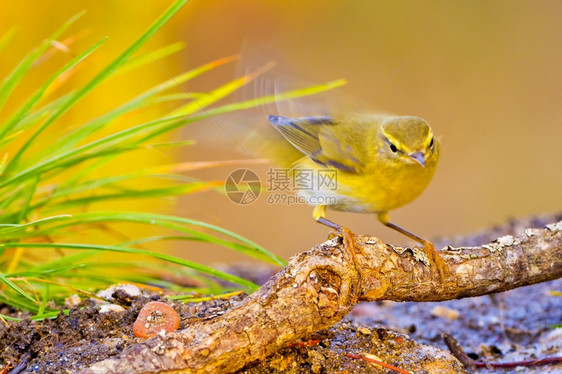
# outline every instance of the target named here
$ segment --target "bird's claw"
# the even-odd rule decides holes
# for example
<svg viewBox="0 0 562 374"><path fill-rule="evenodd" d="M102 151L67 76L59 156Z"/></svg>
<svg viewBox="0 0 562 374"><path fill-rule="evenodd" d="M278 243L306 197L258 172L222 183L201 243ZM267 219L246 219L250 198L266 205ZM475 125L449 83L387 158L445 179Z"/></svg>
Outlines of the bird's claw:
<svg viewBox="0 0 562 374"><path fill-rule="evenodd" d="M341 226L339 232L337 235L341 237L344 248L349 252L352 257L353 261L357 266L358 262L357 257L357 251L364 256L364 252L361 246L358 245L355 239L355 234L348 228Z"/></svg>
<svg viewBox="0 0 562 374"><path fill-rule="evenodd" d="M430 263L431 269L437 269L440 276L441 281L444 283L447 277L452 276L447 265L440 255L436 250L432 242L427 241L423 241L424 250Z"/></svg>

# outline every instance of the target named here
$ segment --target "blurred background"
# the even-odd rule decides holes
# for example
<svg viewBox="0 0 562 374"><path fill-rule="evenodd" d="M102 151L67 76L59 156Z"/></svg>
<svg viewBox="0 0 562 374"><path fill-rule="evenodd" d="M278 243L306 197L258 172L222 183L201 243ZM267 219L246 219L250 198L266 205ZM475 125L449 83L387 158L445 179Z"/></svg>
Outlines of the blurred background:
<svg viewBox="0 0 562 374"><path fill-rule="evenodd" d="M562 2L550 1L366 1L209 1L190 1L148 44L146 50L183 40L185 50L99 88L85 99L80 111L71 111L63 119L70 126L78 120L89 119L164 79L218 58L243 53L240 62L224 66L189 83L185 88L194 92L211 89L232 79L247 67L273 60L278 64L272 72L314 84L345 78L349 83L340 90L360 104L370 97L368 106L403 115L417 115L427 120L442 141L441 161L431 185L418 200L390 214L393 221L425 238L464 234L502 222L508 218L561 211L562 203L562 24ZM15 27L18 32L10 48L3 49L0 61L0 76L5 76L25 54L70 17L82 10L88 11L69 33L80 36L72 46L80 51L105 35L111 38L93 57L92 71L74 75L68 85L80 85L139 36L172 1L119 0L30 1L0 2L0 25L2 33ZM257 242L286 259L326 239L329 231L311 219L312 206L268 204L266 192L251 205L236 205L218 192L206 192L171 201L132 202L127 209L157 210L220 225ZM241 128L267 126L261 111L250 111L193 124L176 133L178 138L196 140L197 144L177 151L147 156L147 163L250 158L237 143ZM359 233L376 235L393 244L407 244L409 240L380 225L374 216L329 211L329 218ZM224 248L182 243L173 249L175 254L206 263L236 261L242 258ZM189 174L199 179L222 181L238 166L228 166ZM33 73L40 79L68 57L60 52ZM269 164L239 166L252 168L265 183ZM24 86L14 94L14 102L30 94ZM171 109L164 107L151 109L165 113Z"/></svg>

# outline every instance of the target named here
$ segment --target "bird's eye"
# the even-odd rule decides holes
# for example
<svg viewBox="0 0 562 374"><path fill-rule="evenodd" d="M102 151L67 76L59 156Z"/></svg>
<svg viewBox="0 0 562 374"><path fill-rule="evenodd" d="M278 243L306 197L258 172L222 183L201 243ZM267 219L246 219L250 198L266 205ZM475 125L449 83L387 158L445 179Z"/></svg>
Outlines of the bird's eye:
<svg viewBox="0 0 562 374"><path fill-rule="evenodd" d="M390 148L392 152L397 152L397 148L394 144L390 143Z"/></svg>
<svg viewBox="0 0 562 374"><path fill-rule="evenodd" d="M432 136L432 138L429 145L430 149L434 144L434 139Z"/></svg>

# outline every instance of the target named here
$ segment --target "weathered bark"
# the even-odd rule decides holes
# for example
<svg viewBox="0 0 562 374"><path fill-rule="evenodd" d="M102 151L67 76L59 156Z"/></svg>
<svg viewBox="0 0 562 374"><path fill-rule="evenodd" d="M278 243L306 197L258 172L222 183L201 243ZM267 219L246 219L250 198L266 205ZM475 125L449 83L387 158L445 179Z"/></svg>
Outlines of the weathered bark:
<svg viewBox="0 0 562 374"><path fill-rule="evenodd" d="M82 373L142 373L146 372L201 373L232 372L255 360L262 359L290 343L308 336L313 332L328 327L342 319L358 301L373 300L418 301L440 301L499 292L522 286L562 277L562 221L540 229L528 229L518 236L504 236L487 245L467 248L447 248L441 253L452 275L444 284L439 280L439 276L423 263L424 253L419 250L393 247L385 244L376 238L362 235L356 237L357 245L362 248L362 253L357 253L358 267L337 237L293 258L287 266L242 303L225 314L208 321L198 322L181 331L148 340L135 346L118 357L95 364Z"/></svg>

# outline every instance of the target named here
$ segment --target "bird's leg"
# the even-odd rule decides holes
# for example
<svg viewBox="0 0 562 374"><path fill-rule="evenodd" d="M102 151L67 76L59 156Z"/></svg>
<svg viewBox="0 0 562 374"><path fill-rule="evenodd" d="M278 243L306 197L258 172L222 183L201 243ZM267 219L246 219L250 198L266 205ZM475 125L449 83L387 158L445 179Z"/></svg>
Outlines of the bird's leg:
<svg viewBox="0 0 562 374"><path fill-rule="evenodd" d="M318 222L335 230L342 238L343 243L344 247L351 255L356 267L358 263L356 255L356 249L363 253L361 247L356 244L355 238L355 234L349 229L345 227L331 221L325 218L326 214L326 205L319 205L314 208L313 214L313 218Z"/></svg>
<svg viewBox="0 0 562 374"><path fill-rule="evenodd" d="M433 243L422 238L391 222L390 221L388 212L381 212L378 215L378 220L386 226L395 230L417 242L423 245L425 251L428 257L431 266L437 269L439 273L442 282L444 282L447 276L450 276L451 274L446 264L434 247Z"/></svg>

